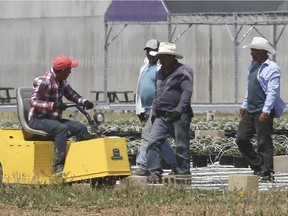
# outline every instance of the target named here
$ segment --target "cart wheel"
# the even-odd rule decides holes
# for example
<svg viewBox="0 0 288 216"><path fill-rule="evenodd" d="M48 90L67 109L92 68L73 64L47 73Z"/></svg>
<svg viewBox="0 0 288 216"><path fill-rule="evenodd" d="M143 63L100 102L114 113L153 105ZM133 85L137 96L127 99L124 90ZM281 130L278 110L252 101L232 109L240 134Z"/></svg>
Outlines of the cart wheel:
<svg viewBox="0 0 288 216"><path fill-rule="evenodd" d="M90 187L93 189L99 189L103 188L102 178L95 178L91 179L90 183Z"/></svg>
<svg viewBox="0 0 288 216"><path fill-rule="evenodd" d="M0 165L0 185L2 185L3 173L3 169L1 163Z"/></svg>
<svg viewBox="0 0 288 216"><path fill-rule="evenodd" d="M112 186L116 185L116 181L117 181L116 177L112 176L110 177L108 177L104 180L107 180L103 183L106 185L109 186L113 187Z"/></svg>
<svg viewBox="0 0 288 216"><path fill-rule="evenodd" d="M110 186L111 187L115 185L117 180L116 177L109 177L111 176L107 177L97 178L91 179L90 183L90 187L93 189L102 189L106 186Z"/></svg>

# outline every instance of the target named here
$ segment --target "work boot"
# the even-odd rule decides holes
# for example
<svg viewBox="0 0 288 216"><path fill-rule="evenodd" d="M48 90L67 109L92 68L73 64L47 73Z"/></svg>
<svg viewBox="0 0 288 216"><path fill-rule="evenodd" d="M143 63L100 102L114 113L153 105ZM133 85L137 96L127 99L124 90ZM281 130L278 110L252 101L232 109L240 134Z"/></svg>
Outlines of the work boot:
<svg viewBox="0 0 288 216"><path fill-rule="evenodd" d="M162 177L154 172L150 172L150 173L147 177L147 182L153 184L161 184L162 182Z"/></svg>
<svg viewBox="0 0 288 216"><path fill-rule="evenodd" d="M135 169L133 173L134 175L141 176L148 176L149 175L149 171L147 169L140 167L139 167Z"/></svg>
<svg viewBox="0 0 288 216"><path fill-rule="evenodd" d="M182 172L184 171L180 172L176 169L178 168L172 168L171 173L170 171L168 175L191 175L191 172L190 171Z"/></svg>
<svg viewBox="0 0 288 216"><path fill-rule="evenodd" d="M259 178L259 182L270 183L268 182L273 183L275 181L274 174L274 172L270 172L270 171L265 172L261 170L255 170L253 174L258 176Z"/></svg>

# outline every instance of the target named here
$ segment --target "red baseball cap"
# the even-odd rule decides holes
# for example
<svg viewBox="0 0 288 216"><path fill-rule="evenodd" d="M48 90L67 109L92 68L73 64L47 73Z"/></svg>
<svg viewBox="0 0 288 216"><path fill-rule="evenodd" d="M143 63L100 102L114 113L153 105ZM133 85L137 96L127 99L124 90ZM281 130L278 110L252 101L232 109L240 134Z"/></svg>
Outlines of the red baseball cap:
<svg viewBox="0 0 288 216"><path fill-rule="evenodd" d="M64 55L59 55L61 56L56 57L53 62L53 69L58 70L62 70L68 68L74 68L78 66L80 64L76 61L74 61L69 58L68 57Z"/></svg>

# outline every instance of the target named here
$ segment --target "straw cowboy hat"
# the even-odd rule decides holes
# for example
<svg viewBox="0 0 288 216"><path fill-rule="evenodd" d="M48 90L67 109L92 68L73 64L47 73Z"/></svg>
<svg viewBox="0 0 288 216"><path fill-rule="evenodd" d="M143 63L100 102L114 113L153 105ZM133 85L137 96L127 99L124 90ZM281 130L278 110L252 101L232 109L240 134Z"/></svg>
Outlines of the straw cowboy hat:
<svg viewBox="0 0 288 216"><path fill-rule="evenodd" d="M154 51L150 51L149 54L153 56L164 54L170 55L174 55L176 58L181 59L184 57L181 54L177 53L176 52L176 45L174 43L166 42L161 42L159 46L158 52Z"/></svg>
<svg viewBox="0 0 288 216"><path fill-rule="evenodd" d="M261 50L265 50L271 54L273 55L276 54L276 51L270 44L267 40L261 37L254 37L251 44L249 44L242 47L245 48L252 48Z"/></svg>

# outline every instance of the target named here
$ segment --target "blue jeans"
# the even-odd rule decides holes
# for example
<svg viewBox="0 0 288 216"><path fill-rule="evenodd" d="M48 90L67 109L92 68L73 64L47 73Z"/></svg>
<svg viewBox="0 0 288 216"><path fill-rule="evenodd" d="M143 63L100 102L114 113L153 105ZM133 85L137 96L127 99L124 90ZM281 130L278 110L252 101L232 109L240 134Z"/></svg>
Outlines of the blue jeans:
<svg viewBox="0 0 288 216"><path fill-rule="evenodd" d="M143 129L141 137L141 146L136 160L136 164L140 167L146 170L147 168L147 159L146 155L148 143L148 138L150 137L151 127L152 129L151 115L149 115L149 117ZM175 166L176 162L175 154L174 150L169 143L170 142L166 139L164 140L163 141L163 145L161 145L161 149L160 154L159 156L165 160L167 164L171 166L171 167Z"/></svg>
<svg viewBox="0 0 288 216"><path fill-rule="evenodd" d="M162 145L163 147L164 142L167 138L172 136L175 140L176 146L176 166L171 169L179 174L184 174L190 172L190 155L189 151L190 139L189 135L191 119L191 115L185 113L181 113L181 119L172 123L168 123L166 119L170 117L169 116L162 114L156 118L151 128L151 132L150 132L148 140L147 161L147 167L149 171L161 176L162 172L160 160L161 150Z"/></svg>
<svg viewBox="0 0 288 216"><path fill-rule="evenodd" d="M34 129L38 130L42 130L50 134L55 135L55 143L54 147L55 157L55 161L53 167L54 172L59 165L64 165L65 161L66 153L66 144L68 136L68 131L73 135L78 136L78 137L84 134L88 134L88 132L87 127L83 124L79 122L65 119L56 120L50 119L31 119L29 122L29 126Z"/></svg>

